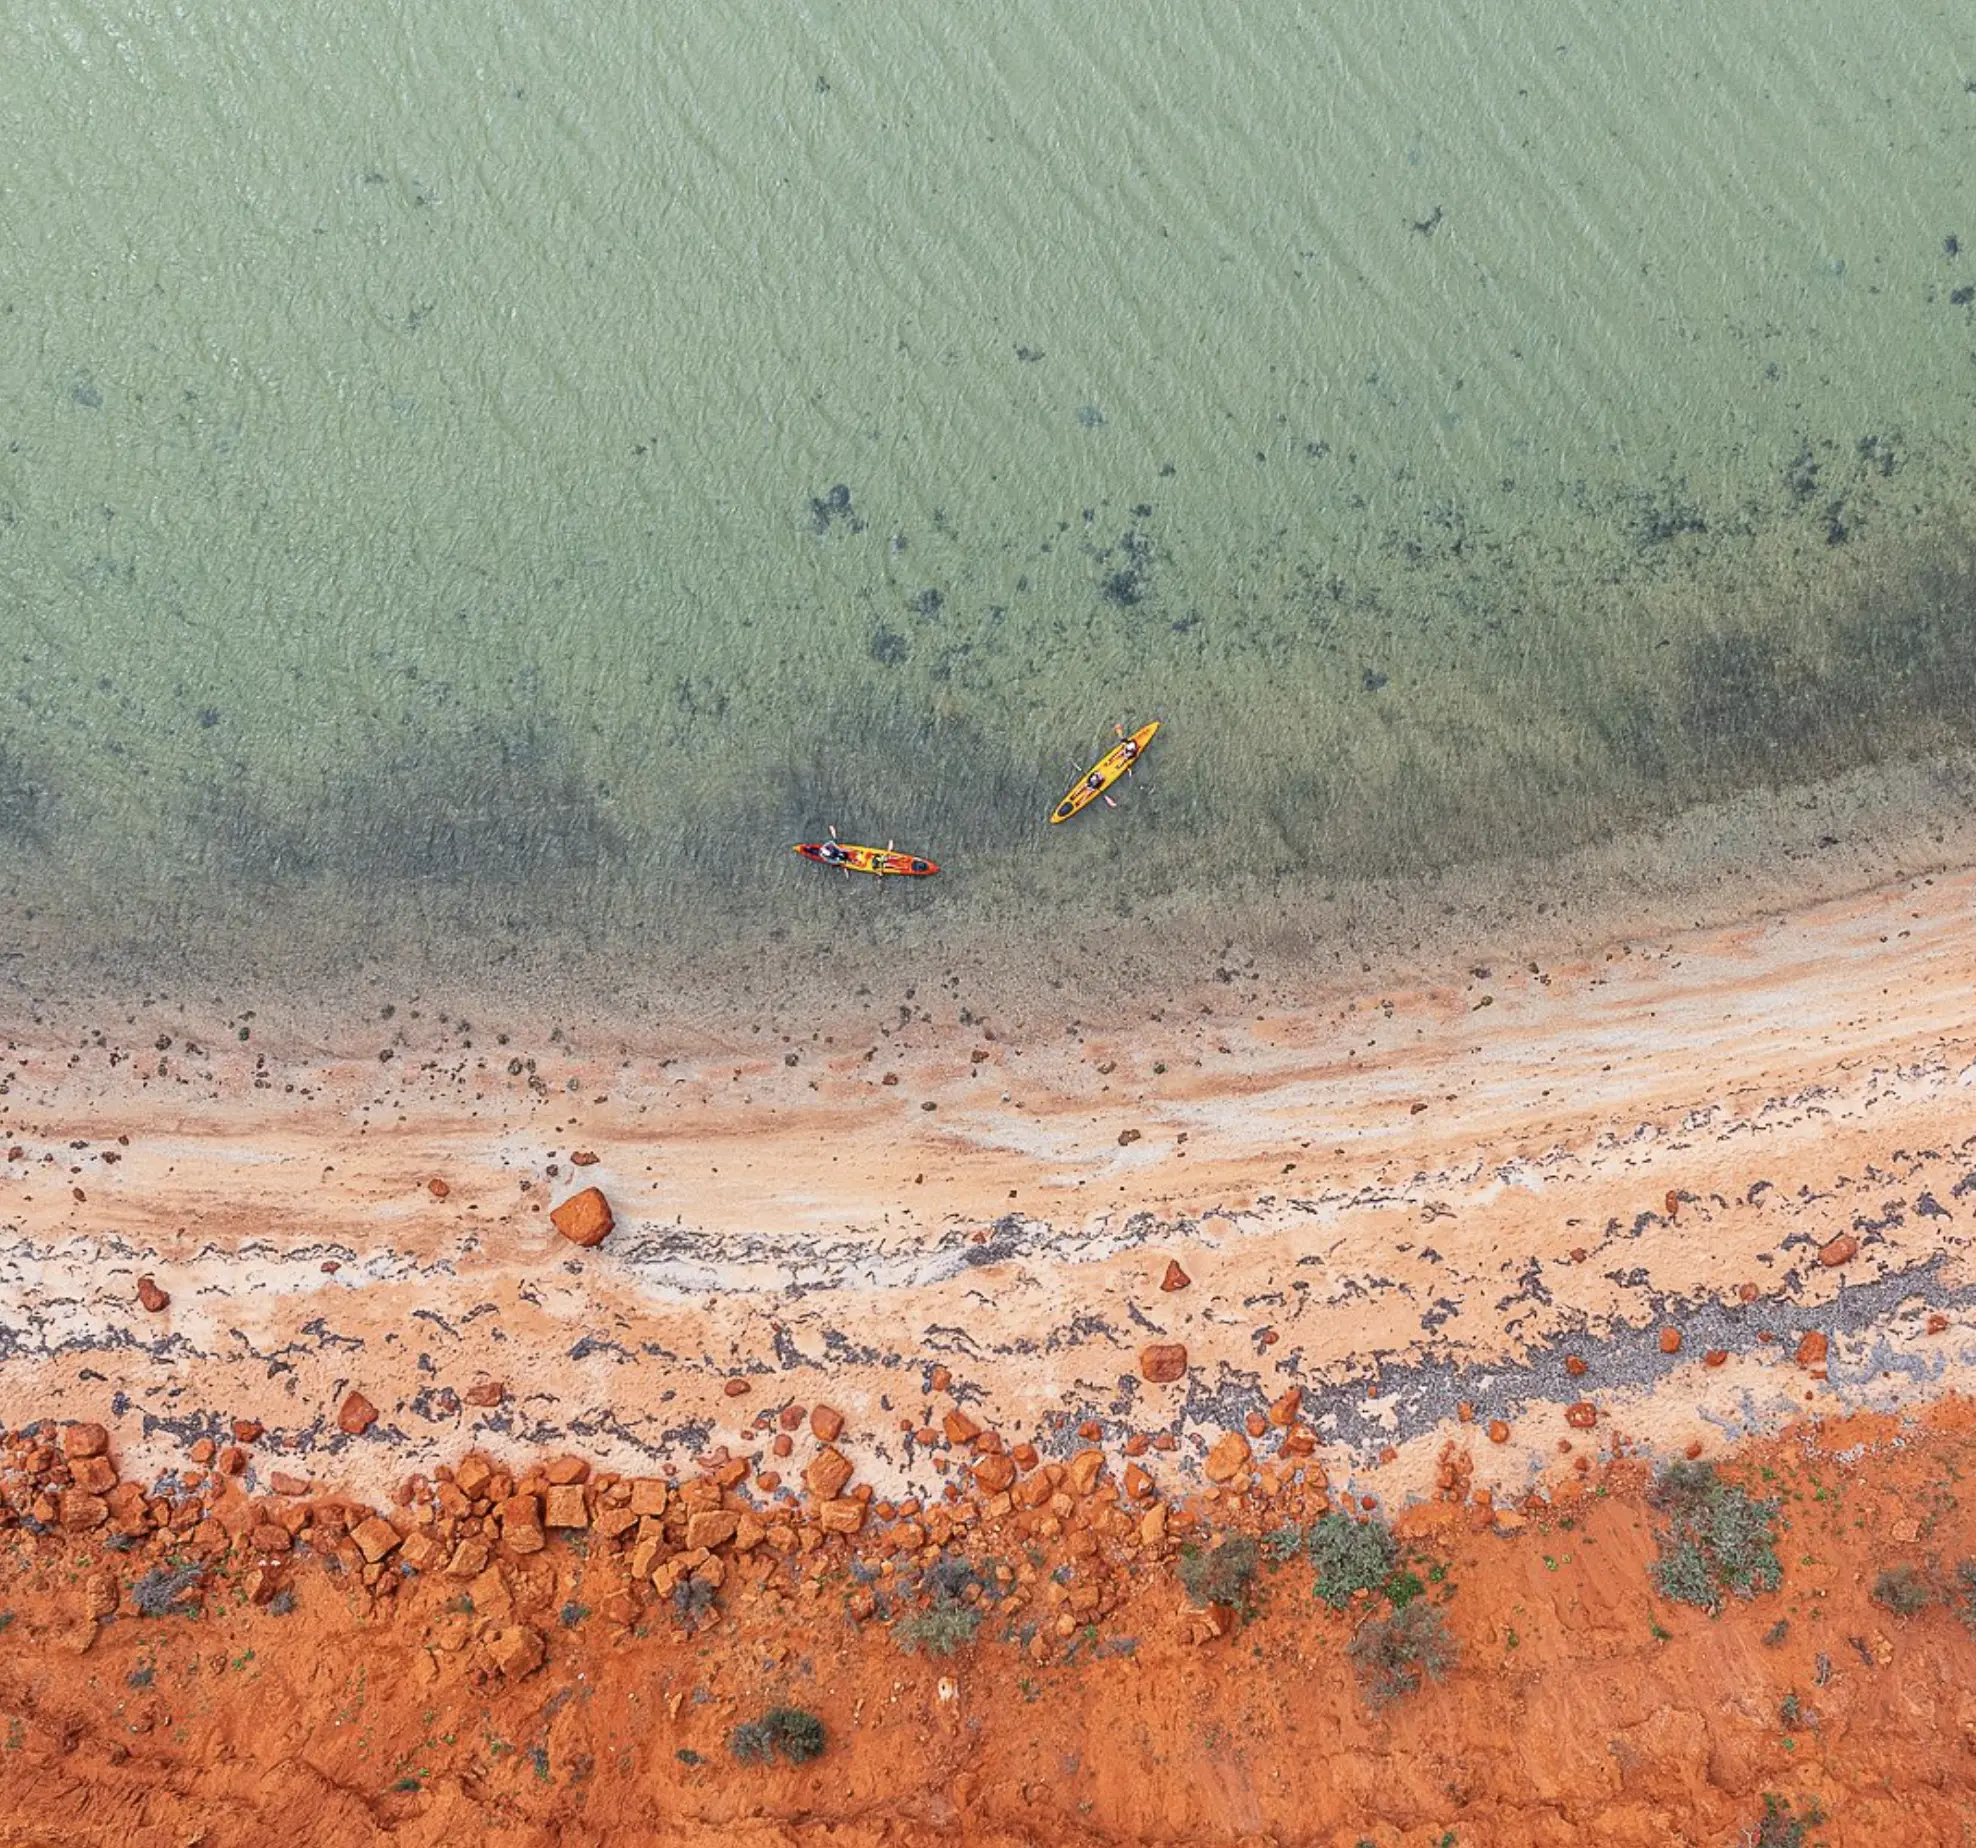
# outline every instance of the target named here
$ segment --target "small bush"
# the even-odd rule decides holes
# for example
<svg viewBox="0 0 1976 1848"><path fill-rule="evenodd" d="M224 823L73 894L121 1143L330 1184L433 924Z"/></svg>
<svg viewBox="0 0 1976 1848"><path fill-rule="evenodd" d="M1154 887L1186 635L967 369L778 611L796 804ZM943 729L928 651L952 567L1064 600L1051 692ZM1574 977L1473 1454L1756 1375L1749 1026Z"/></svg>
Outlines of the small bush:
<svg viewBox="0 0 1976 1848"><path fill-rule="evenodd" d="M703 1618L715 1608L717 1600L714 1587L705 1580L688 1577L677 1582L672 1593L672 1603L676 1620L689 1629L696 1629Z"/></svg>
<svg viewBox="0 0 1976 1848"><path fill-rule="evenodd" d="M132 1588L133 1602L138 1613L146 1618L159 1618L183 1607L180 1602L198 1583L203 1575L203 1568L195 1565L174 1571L163 1565L156 1565L149 1569Z"/></svg>
<svg viewBox="0 0 1976 1848"><path fill-rule="evenodd" d="M1928 1584L1912 1565L1902 1565L1883 1569L1877 1576L1871 1592L1873 1600L1903 1617L1912 1616L1933 1602L1933 1594Z"/></svg>
<svg viewBox="0 0 1976 1848"><path fill-rule="evenodd" d="M735 1726L729 1734L729 1750L739 1762L771 1763L778 1752L791 1764L806 1763L822 1754L826 1741L823 1725L816 1715L794 1707L779 1706L766 1711L759 1719Z"/></svg>
<svg viewBox="0 0 1976 1848"><path fill-rule="evenodd" d="M908 1653L918 1650L930 1655L950 1656L963 1646L973 1642L981 1622L979 1610L943 1598L927 1610L904 1618L895 1627L894 1633L900 1647Z"/></svg>
<svg viewBox="0 0 1976 1848"><path fill-rule="evenodd" d="M565 1601L559 1612L559 1621L564 1628L576 1628L591 1614L589 1608L574 1600Z"/></svg>
<svg viewBox="0 0 1976 1848"><path fill-rule="evenodd" d="M1334 1609L1342 1609L1356 1592L1381 1588L1393 1573L1398 1552L1389 1527L1378 1519L1360 1522L1333 1512L1313 1524L1306 1535L1306 1550L1316 1571L1313 1593Z"/></svg>
<svg viewBox="0 0 1976 1848"><path fill-rule="evenodd" d="M270 1614L282 1616L292 1613L297 1607L297 1596L292 1587L284 1587L276 1591L266 1607Z"/></svg>
<svg viewBox="0 0 1976 1848"><path fill-rule="evenodd" d="M993 1586L970 1561L960 1557L944 1556L925 1569L920 1578L921 1587L930 1594L936 1603L962 1603L971 1588L980 1587L984 1596L992 1594Z"/></svg>
<svg viewBox="0 0 1976 1848"><path fill-rule="evenodd" d="M1806 1830L1825 1821L1822 1812L1814 1802L1802 1816L1796 1815L1791 1801L1774 1793L1766 1793L1764 1816L1752 1831L1746 1830L1742 1839L1743 1848L1804 1848Z"/></svg>
<svg viewBox="0 0 1976 1848"><path fill-rule="evenodd" d="M1245 1613L1250 1608L1252 1587L1260 1562L1260 1551L1255 1541L1245 1536L1227 1535L1217 1544L1206 1548L1190 1545L1183 1547L1177 1572L1191 1602L1198 1606L1229 1605Z"/></svg>
<svg viewBox="0 0 1976 1848"><path fill-rule="evenodd" d="M1437 1606L1413 1601L1383 1617L1369 1619L1359 1629L1347 1647L1368 1700L1376 1707L1418 1690L1424 1675L1438 1680L1456 1660L1457 1647Z"/></svg>
<svg viewBox="0 0 1976 1848"><path fill-rule="evenodd" d="M1712 1464L1677 1462L1661 1473L1648 1495L1649 1504L1670 1518L1670 1531L1660 1537L1661 1555L1653 1570L1662 1595L1712 1611L1720 1609L1724 1591L1746 1599L1781 1584L1782 1568L1774 1549L1778 1503L1753 1499L1745 1490L1720 1481Z"/></svg>
<svg viewBox="0 0 1976 1848"><path fill-rule="evenodd" d="M1948 1601L1971 1632L1976 1635L1976 1560L1963 1560L1957 1565L1955 1581L1948 1595Z"/></svg>

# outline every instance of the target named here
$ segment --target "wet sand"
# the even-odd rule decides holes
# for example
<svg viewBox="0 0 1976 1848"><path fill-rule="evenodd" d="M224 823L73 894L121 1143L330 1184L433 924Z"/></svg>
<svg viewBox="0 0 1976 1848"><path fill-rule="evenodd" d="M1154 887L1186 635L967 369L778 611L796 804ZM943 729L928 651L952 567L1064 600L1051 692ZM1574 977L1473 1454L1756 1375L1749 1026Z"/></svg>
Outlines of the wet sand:
<svg viewBox="0 0 1976 1848"><path fill-rule="evenodd" d="M927 986L868 996L825 1019L714 1032L684 1003L673 1019L488 1033L414 1003L331 1046L271 1021L159 1004L47 1009L12 1030L1 1091L0 1418L101 1418L133 1475L242 1417L268 1426L261 1457L365 1494L471 1444L507 1457L570 1446L615 1470L750 1444L757 1407L825 1393L875 1438L864 1470L883 1491L931 1491L937 1458L899 1415L934 1363L951 1369L956 1396L1009 1436L1061 1452L1079 1420L1178 1440L1146 1463L1178 1486L1216 1436L1297 1385L1332 1482L1397 1503L1432 1490L1435 1446L1461 1408L1507 1429L1479 1458L1477 1484L1517 1492L1564 1466L1572 1401L1661 1450L1721 1444L1805 1411L1903 1405L1973 1383L1967 1224L1976 1213L1976 872L1904 880L1779 919L1616 945L1563 961L1452 965L1405 991L1331 980L1291 998L1233 970L1112 1024L996 1025ZM556 1236L549 1207L589 1184L605 1190L618 1228L593 1252ZM1184 1343L1186 1377L1156 1385L1139 1376L1141 1347ZM383 1413L362 1437L339 1431L335 1409L354 1387ZM155 1314L137 1301L147 1274L171 1299ZM497 1380L506 1396L476 1407L465 1393ZM1161 1290L1171 1260L1191 1281Z"/></svg>

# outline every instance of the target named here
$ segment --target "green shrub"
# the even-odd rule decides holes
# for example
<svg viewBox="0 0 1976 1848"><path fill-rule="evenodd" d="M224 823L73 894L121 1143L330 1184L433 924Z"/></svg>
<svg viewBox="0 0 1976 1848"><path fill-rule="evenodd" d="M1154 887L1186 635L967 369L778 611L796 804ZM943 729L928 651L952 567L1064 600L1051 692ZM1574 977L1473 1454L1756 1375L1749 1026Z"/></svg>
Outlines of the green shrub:
<svg viewBox="0 0 1976 1848"><path fill-rule="evenodd" d="M1334 1609L1342 1609L1358 1591L1380 1589L1392 1576L1397 1559L1397 1548L1388 1525L1376 1519L1359 1522L1339 1513L1327 1514L1311 1526L1306 1535L1305 1547L1315 1570L1314 1594Z"/></svg>
<svg viewBox="0 0 1976 1848"><path fill-rule="evenodd" d="M1744 1848L1804 1848L1806 1830L1825 1821L1822 1812L1814 1802L1802 1816L1796 1815L1791 1801L1773 1793L1766 1793L1764 1815L1752 1834L1746 1831L1743 1838Z"/></svg>
<svg viewBox="0 0 1976 1848"><path fill-rule="evenodd" d="M778 1752L791 1764L806 1763L822 1754L826 1742L823 1724L817 1716L799 1708L780 1706L767 1710L759 1719L734 1726L729 1735L729 1750L739 1762L771 1763Z"/></svg>
<svg viewBox="0 0 1976 1848"><path fill-rule="evenodd" d="M1413 1601L1383 1617L1371 1618L1358 1629L1346 1651L1354 1663L1367 1699L1377 1707L1418 1689L1424 1675L1438 1680L1456 1660L1457 1648L1438 1606Z"/></svg>
<svg viewBox="0 0 1976 1848"><path fill-rule="evenodd" d="M1877 1575L1871 1594L1873 1600L1903 1617L1912 1616L1933 1602L1933 1591L1912 1565L1900 1565L1884 1569Z"/></svg>
<svg viewBox="0 0 1976 1848"><path fill-rule="evenodd" d="M1255 1540L1239 1535L1226 1535L1216 1544L1204 1548L1190 1544L1182 1548L1178 1571L1183 1586L1194 1605L1229 1605L1246 1614L1250 1608L1252 1587L1260 1562L1260 1551Z"/></svg>
<svg viewBox="0 0 1976 1848"><path fill-rule="evenodd" d="M918 1650L930 1655L950 1656L963 1646L973 1642L981 1622L980 1611L966 1605L942 1598L927 1610L903 1618L894 1627L895 1639L908 1654Z"/></svg>
<svg viewBox="0 0 1976 1848"><path fill-rule="evenodd" d="M1725 1591L1746 1599L1781 1584L1782 1568L1774 1549L1778 1503L1754 1499L1740 1488L1720 1481L1712 1464L1678 1462L1662 1472L1647 1495L1650 1505L1670 1518L1670 1529L1659 1538L1660 1556L1653 1570L1662 1595L1712 1611L1719 1610Z"/></svg>
<svg viewBox="0 0 1976 1848"><path fill-rule="evenodd" d="M175 1610L185 1611L183 1601L203 1577L203 1568L196 1565L174 1571L161 1564L152 1567L132 1586L132 1601L139 1615L149 1618L162 1617Z"/></svg>
<svg viewBox="0 0 1976 1848"><path fill-rule="evenodd" d="M1956 1578L1948 1596L1948 1601L1966 1626L1976 1635L1976 1560L1962 1560L1956 1568Z"/></svg>

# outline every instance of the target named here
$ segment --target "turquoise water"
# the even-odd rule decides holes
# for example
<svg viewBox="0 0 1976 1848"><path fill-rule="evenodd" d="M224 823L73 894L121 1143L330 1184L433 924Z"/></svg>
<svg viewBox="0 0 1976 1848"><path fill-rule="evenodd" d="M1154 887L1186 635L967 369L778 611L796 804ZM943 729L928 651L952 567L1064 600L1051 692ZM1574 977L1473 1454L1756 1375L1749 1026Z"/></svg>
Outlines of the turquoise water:
<svg viewBox="0 0 1976 1848"><path fill-rule="evenodd" d="M1974 498L1976 42L1965 7L1696 4L1521 9L1029 4L970 19L938 6L433 5L263 8L17 7L0 92L14 172L0 234L0 606L9 670L0 724L0 867L11 912L138 973L212 945L246 969L509 954L556 937L630 964L724 952L786 957L845 940L930 955L1040 939L1076 905L1186 907L1264 929L1321 885L1563 850L1720 798L1968 744L1976 702ZM1121 809L1044 825L1072 770L1149 715L1167 724ZM787 852L828 825L939 858L941 880L882 888L825 875Z"/></svg>

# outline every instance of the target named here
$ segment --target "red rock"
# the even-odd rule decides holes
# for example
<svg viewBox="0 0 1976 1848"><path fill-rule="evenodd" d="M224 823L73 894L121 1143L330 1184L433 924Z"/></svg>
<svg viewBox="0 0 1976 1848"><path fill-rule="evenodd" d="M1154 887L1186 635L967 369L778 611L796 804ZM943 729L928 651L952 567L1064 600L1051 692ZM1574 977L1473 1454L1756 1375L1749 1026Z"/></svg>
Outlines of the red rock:
<svg viewBox="0 0 1976 1848"><path fill-rule="evenodd" d="M1596 1408L1590 1401L1578 1401L1567 1407L1565 1413L1566 1422L1575 1429L1590 1430L1596 1426L1598 1416Z"/></svg>
<svg viewBox="0 0 1976 1848"><path fill-rule="evenodd" d="M865 1502L853 1498L824 1501L818 1511L818 1522L824 1531L848 1534L860 1531L865 1524L867 1509Z"/></svg>
<svg viewBox="0 0 1976 1848"><path fill-rule="evenodd" d="M1699 1440L1690 1440L1684 1453L1688 1459L1693 1460L1697 1459L1701 1456L1703 1447Z"/></svg>
<svg viewBox="0 0 1976 1848"><path fill-rule="evenodd" d="M505 1382L496 1381L479 1382L466 1390L462 1396L467 1404L483 1408L497 1407L504 1401L506 1394Z"/></svg>
<svg viewBox="0 0 1976 1848"><path fill-rule="evenodd" d="M149 1313L159 1313L169 1306L170 1295L160 1287L152 1276L145 1274L138 1278L136 1287L138 1299L142 1307Z"/></svg>
<svg viewBox="0 0 1976 1848"><path fill-rule="evenodd" d="M787 1459L793 1453L793 1440L785 1433L778 1433L771 1442L771 1452L777 1459Z"/></svg>
<svg viewBox="0 0 1976 1848"><path fill-rule="evenodd" d="M580 1529L590 1524L584 1489L577 1484L561 1484L549 1487L544 1496L544 1522L547 1527L563 1529Z"/></svg>
<svg viewBox="0 0 1976 1848"><path fill-rule="evenodd" d="M1128 1496L1133 1499L1142 1501L1151 1498L1156 1492L1156 1486L1152 1478L1142 1467L1135 1463L1127 1465L1123 1485Z"/></svg>
<svg viewBox="0 0 1976 1848"><path fill-rule="evenodd" d="M546 1647L540 1635L527 1626L515 1625L499 1630L487 1642L488 1655L496 1669L507 1679L516 1680L523 1678L539 1669L546 1658Z"/></svg>
<svg viewBox="0 0 1976 1848"><path fill-rule="evenodd" d="M109 1517L108 1506L99 1496L79 1490L62 1491L59 1500L59 1518L62 1526L71 1532L85 1531L102 1525Z"/></svg>
<svg viewBox="0 0 1976 1848"><path fill-rule="evenodd" d="M1184 1378L1188 1367L1187 1349L1180 1343L1154 1343L1142 1348L1139 1358L1139 1369L1143 1378L1152 1383L1170 1383Z"/></svg>
<svg viewBox="0 0 1976 1848"><path fill-rule="evenodd" d="M1682 1337L1677 1327L1665 1326L1659 1331L1659 1348L1662 1353L1670 1355L1677 1353L1682 1346Z"/></svg>
<svg viewBox="0 0 1976 1848"><path fill-rule="evenodd" d="M1457 1410L1458 1422L1468 1424L1474 1422L1475 1410L1472 1402L1464 1400L1457 1403Z"/></svg>
<svg viewBox="0 0 1976 1848"><path fill-rule="evenodd" d="M734 1399L746 1395L750 1390L750 1384L745 1378L731 1377L725 1381L723 1388L724 1395Z"/></svg>
<svg viewBox="0 0 1976 1848"><path fill-rule="evenodd" d="M1009 1488L1016 1478L1016 1468L1012 1459L1003 1453L981 1457L974 1465L973 1474L977 1488L987 1494L995 1494Z"/></svg>
<svg viewBox="0 0 1976 1848"><path fill-rule="evenodd" d="M559 1486L582 1484L589 1478L589 1465L584 1459L564 1454L551 1460L542 1471L548 1483Z"/></svg>
<svg viewBox="0 0 1976 1848"><path fill-rule="evenodd" d="M1187 1288L1192 1280L1176 1261L1169 1260L1160 1287L1162 1291L1171 1293Z"/></svg>
<svg viewBox="0 0 1976 1848"><path fill-rule="evenodd" d="M1828 1352L1828 1337L1822 1332L1814 1330L1806 1333L1797 1345L1794 1357L1799 1366L1807 1368L1821 1367L1826 1363Z"/></svg>
<svg viewBox="0 0 1976 1848"><path fill-rule="evenodd" d="M942 1423L945 1434L950 1443L957 1445L968 1444L981 1435L982 1428L979 1423L965 1412L957 1409L945 1414Z"/></svg>
<svg viewBox="0 0 1976 1848"><path fill-rule="evenodd" d="M256 1442L264 1433L265 1427L257 1420L233 1420L231 1428L235 1440L243 1444Z"/></svg>
<svg viewBox="0 0 1976 1848"><path fill-rule="evenodd" d="M375 1423L379 1415L378 1409L360 1392L353 1391L347 1395L338 1412L337 1421L340 1429L350 1435L362 1435Z"/></svg>
<svg viewBox="0 0 1976 1848"><path fill-rule="evenodd" d="M842 1434L845 1422L843 1415L833 1408L826 1405L818 1405L810 1412L810 1426L813 1433L819 1440L827 1444L832 1443Z"/></svg>
<svg viewBox="0 0 1976 1848"><path fill-rule="evenodd" d="M435 1177L428 1181L428 1190L434 1198L443 1200L449 1196L451 1190L449 1184L442 1178Z"/></svg>
<svg viewBox="0 0 1976 1848"><path fill-rule="evenodd" d="M201 1437L190 1444L188 1454L193 1462L202 1466L211 1465L217 1453L217 1447L211 1438Z"/></svg>
<svg viewBox="0 0 1976 1848"><path fill-rule="evenodd" d="M1929 1334L1945 1333L1949 1326L1949 1319L1943 1314L1935 1313L1928 1316L1925 1330Z"/></svg>
<svg viewBox="0 0 1976 1848"><path fill-rule="evenodd" d="M1584 1376L1589 1370L1587 1362L1577 1354L1566 1355L1564 1363L1567 1374L1575 1378Z"/></svg>
<svg viewBox="0 0 1976 1848"><path fill-rule="evenodd" d="M1728 1357L1728 1350L1715 1349L1704 1352L1704 1366L1710 1368L1716 1368L1725 1364Z"/></svg>
<svg viewBox="0 0 1976 1848"><path fill-rule="evenodd" d="M777 1415L777 1422L782 1432L792 1433L800 1429L806 1416L806 1409L799 1404L792 1403L784 1406Z"/></svg>
<svg viewBox="0 0 1976 1848"><path fill-rule="evenodd" d="M1295 1422L1301 1407L1302 1391L1300 1387L1293 1386L1269 1405L1267 1417L1269 1423L1280 1428L1287 1428Z"/></svg>
<svg viewBox="0 0 1976 1848"><path fill-rule="evenodd" d="M1736 1294L1739 1300L1744 1303L1750 1303L1757 1300L1759 1293L1758 1287L1752 1282L1743 1282L1736 1287Z"/></svg>
<svg viewBox="0 0 1976 1848"><path fill-rule="evenodd" d="M275 1470L269 1477L269 1486L273 1494L290 1497L309 1497L315 1493L315 1485L310 1479Z"/></svg>
<svg viewBox="0 0 1976 1848"><path fill-rule="evenodd" d="M1039 1455L1033 1444L1026 1441L1012 1447L1009 1452L1019 1470L1027 1471L1036 1468L1039 1461Z"/></svg>
<svg viewBox="0 0 1976 1848"><path fill-rule="evenodd" d="M375 1564L400 1545L401 1537L390 1523L373 1514L354 1529L350 1536L368 1563Z"/></svg>
<svg viewBox="0 0 1976 1848"><path fill-rule="evenodd" d="M570 1197L552 1210L550 1217L557 1231L567 1240L581 1247L595 1247L613 1230L614 1220L611 1210L600 1189L591 1186Z"/></svg>
<svg viewBox="0 0 1976 1848"><path fill-rule="evenodd" d="M76 1488L92 1494L106 1494L117 1485L117 1470L106 1456L92 1456L73 1463L70 1468L71 1484Z"/></svg>
<svg viewBox="0 0 1976 1848"><path fill-rule="evenodd" d="M1487 1427L1487 1433L1491 1442L1497 1444L1506 1444L1510 1435L1510 1427L1503 1421L1498 1419L1490 1421Z"/></svg>
<svg viewBox="0 0 1976 1848"><path fill-rule="evenodd" d="M734 1513L719 1509L694 1513L689 1518L685 1537L688 1548L704 1548L711 1551L733 1538L737 1530L738 1520Z"/></svg>
<svg viewBox="0 0 1976 1848"><path fill-rule="evenodd" d="M834 1447L825 1446L804 1470L804 1482L818 1502L827 1502L837 1497L855 1473L854 1465Z"/></svg>
<svg viewBox="0 0 1976 1848"><path fill-rule="evenodd" d="M571 1153L570 1160L574 1166L582 1167L594 1165L598 1162L599 1158L595 1151L587 1150L578 1150Z"/></svg>
<svg viewBox="0 0 1976 1848"><path fill-rule="evenodd" d="M276 1522L261 1522L251 1529L248 1538L250 1547L258 1553L282 1554L291 1550L293 1542L287 1530Z"/></svg>
<svg viewBox="0 0 1976 1848"><path fill-rule="evenodd" d="M932 1368L929 1378L930 1389L936 1393L945 1393L951 1385L951 1371L944 1365L936 1365Z"/></svg>
<svg viewBox="0 0 1976 1848"><path fill-rule="evenodd" d="M1822 1246L1818 1253L1818 1261L1824 1267L1835 1268L1844 1264L1856 1255L1859 1249L1859 1241L1854 1235L1846 1234L1834 1238Z"/></svg>
<svg viewBox="0 0 1976 1848"><path fill-rule="evenodd" d="M1245 1415L1244 1427L1251 1438L1261 1438L1269 1427L1266 1419L1261 1413L1251 1412Z"/></svg>
<svg viewBox="0 0 1976 1848"><path fill-rule="evenodd" d="M1088 1497L1093 1491L1106 1462L1101 1449L1092 1448L1081 1451L1071 1459L1065 1473L1065 1485L1072 1494Z"/></svg>
<svg viewBox="0 0 1976 1848"><path fill-rule="evenodd" d="M1664 1210L1667 1217L1672 1218L1677 1218L1681 1203L1681 1197L1677 1191L1669 1190L1664 1197Z"/></svg>
<svg viewBox="0 0 1976 1848"><path fill-rule="evenodd" d="M660 1479L641 1478L631 1480L629 1505L632 1512L642 1517L660 1517L665 1513L668 1500L668 1485Z"/></svg>
<svg viewBox="0 0 1976 1848"><path fill-rule="evenodd" d="M62 1440L64 1453L70 1460L105 1456L108 1446L108 1435L105 1427L95 1423L76 1423L64 1429Z"/></svg>
<svg viewBox="0 0 1976 1848"><path fill-rule="evenodd" d="M1127 1457L1135 1458L1144 1455L1151 1447L1151 1437L1144 1433L1136 1433L1128 1438L1123 1448Z"/></svg>
<svg viewBox="0 0 1976 1848"><path fill-rule="evenodd" d="M1119 1131L1117 1141L1119 1146L1128 1146L1142 1138L1142 1132L1134 1127Z"/></svg>

